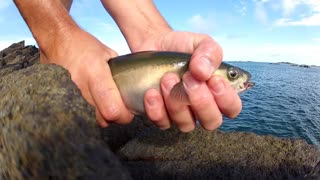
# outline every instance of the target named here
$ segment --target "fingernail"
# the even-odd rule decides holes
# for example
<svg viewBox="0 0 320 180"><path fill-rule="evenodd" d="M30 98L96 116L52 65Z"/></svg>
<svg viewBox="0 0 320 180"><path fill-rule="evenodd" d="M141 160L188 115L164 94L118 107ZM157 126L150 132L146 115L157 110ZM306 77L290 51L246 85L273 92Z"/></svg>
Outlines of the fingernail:
<svg viewBox="0 0 320 180"><path fill-rule="evenodd" d="M162 130L166 130L170 128L170 124L169 126L160 126L159 129Z"/></svg>
<svg viewBox="0 0 320 180"><path fill-rule="evenodd" d="M100 125L102 127L100 128L104 128L108 127L108 123L104 121L102 121Z"/></svg>
<svg viewBox="0 0 320 180"><path fill-rule="evenodd" d="M214 94L220 94L224 91L225 87L225 86L221 79L217 79L216 82L212 88L211 88Z"/></svg>
<svg viewBox="0 0 320 180"><path fill-rule="evenodd" d="M214 67L211 61L207 56L204 56L200 58L199 63L199 67L200 65L202 72L203 70L203 73L211 76L214 70Z"/></svg>
<svg viewBox="0 0 320 180"><path fill-rule="evenodd" d="M193 131L195 129L195 125L185 125L179 128L181 132L187 133Z"/></svg>
<svg viewBox="0 0 320 180"><path fill-rule="evenodd" d="M200 85L200 82L194 78L192 76L190 72L186 72L188 73L185 73L183 81L185 83L183 83L186 89L193 90L197 89Z"/></svg>

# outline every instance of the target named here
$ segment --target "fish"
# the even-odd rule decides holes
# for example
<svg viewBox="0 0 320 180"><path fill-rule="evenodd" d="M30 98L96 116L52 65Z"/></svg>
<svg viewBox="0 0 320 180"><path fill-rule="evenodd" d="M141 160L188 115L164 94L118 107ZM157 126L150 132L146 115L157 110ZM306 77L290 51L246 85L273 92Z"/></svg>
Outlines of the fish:
<svg viewBox="0 0 320 180"><path fill-rule="evenodd" d="M110 59L108 62L112 75L113 79L117 86L120 92L120 94L126 106L133 114L140 115L145 114L144 101L144 95L147 90L151 88L158 89L161 93L160 86L160 82L163 75L169 72L176 73L181 78L188 69L189 63L191 58L191 54L178 52L162 51L144 51L123 55ZM249 82L251 75L250 73L238 67L222 62L218 69L214 71L213 75L217 75L225 78L238 93L244 92L254 86L254 82ZM170 96L179 101L188 102L188 98L181 82L174 86L171 91Z"/></svg>

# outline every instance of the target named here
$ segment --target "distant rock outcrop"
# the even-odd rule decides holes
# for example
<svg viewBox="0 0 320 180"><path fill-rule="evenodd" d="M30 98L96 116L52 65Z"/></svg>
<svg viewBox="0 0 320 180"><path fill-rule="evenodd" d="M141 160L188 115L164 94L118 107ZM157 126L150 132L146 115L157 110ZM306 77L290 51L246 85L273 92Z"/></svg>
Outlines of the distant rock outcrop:
<svg viewBox="0 0 320 180"><path fill-rule="evenodd" d="M298 64L287 62L279 62L277 63L270 63L273 64L287 64L288 65L301 67L306 68L314 67L314 65L310 65L312 66L303 64Z"/></svg>
<svg viewBox="0 0 320 180"><path fill-rule="evenodd" d="M236 132L229 133L218 131L208 132L198 127L194 132L186 134L179 132L174 128L164 131L157 129L144 118L138 117L128 126L113 125L105 130L97 127L94 115L94 109L82 98L79 90L71 80L69 73L60 66L39 64L39 53L37 48L33 46L25 46L23 41L12 45L0 52L0 175L0 179L132 179L275 179L302 178L309 173L309 178L319 177L317 168L311 171L320 159L320 151L317 147L307 144L304 140L282 139L270 136L259 136L252 133Z"/></svg>

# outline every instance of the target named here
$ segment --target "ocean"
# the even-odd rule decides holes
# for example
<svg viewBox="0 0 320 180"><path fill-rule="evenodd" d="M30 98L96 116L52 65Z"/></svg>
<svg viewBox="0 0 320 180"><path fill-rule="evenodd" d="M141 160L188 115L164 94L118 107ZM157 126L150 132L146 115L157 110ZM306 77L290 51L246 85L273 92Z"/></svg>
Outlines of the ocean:
<svg viewBox="0 0 320 180"><path fill-rule="evenodd" d="M252 77L251 81L255 82L255 86L251 89L241 94L240 95L243 105L242 111L236 119L232 120L225 118L223 124L220 129L224 131L238 131L253 132L260 135L271 135L279 137L292 138L303 138L309 143L320 147L320 67L315 67L307 68L283 64L260 63L254 62L227 62L251 72Z"/></svg>

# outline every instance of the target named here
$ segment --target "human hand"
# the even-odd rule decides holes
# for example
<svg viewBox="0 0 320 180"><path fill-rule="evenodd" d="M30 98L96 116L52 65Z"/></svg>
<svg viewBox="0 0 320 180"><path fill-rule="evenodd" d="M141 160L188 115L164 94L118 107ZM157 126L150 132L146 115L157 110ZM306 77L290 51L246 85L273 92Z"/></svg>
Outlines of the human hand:
<svg viewBox="0 0 320 180"><path fill-rule="evenodd" d="M107 127L109 122L113 122L121 124L129 123L133 119L133 115L126 108L122 100L119 92L113 80L107 61L111 58L117 56L117 53L104 45L90 34L79 29L76 29L66 36L66 39L59 41L59 45L51 45L46 52L42 51L40 58L41 63L54 63L62 66L70 72L72 80L73 80L81 91L82 95L86 100L88 102L96 108L96 117L98 124L102 127Z"/></svg>
<svg viewBox="0 0 320 180"><path fill-rule="evenodd" d="M176 83L180 81L179 77L175 74L169 73L164 76L161 81L161 87L162 95L157 90L153 89L148 90L145 95L145 108L150 120L160 128L165 129L169 128L172 121L181 131L186 132L192 131L196 125L195 118L199 121L202 127L207 130L213 130L219 127L222 123L222 113L230 118L234 118L240 113L242 106L241 101L236 91L231 87L227 81L220 77L216 76L212 76L213 71L218 68L222 60L222 51L219 45L210 37L206 35L186 32L176 32L171 30L151 37L137 46L131 46L134 52L147 50L172 51L191 53L192 55L189 67L190 72L185 73L182 79L191 104L188 105L174 100L169 95L172 88Z"/></svg>

